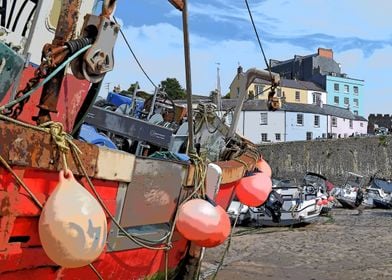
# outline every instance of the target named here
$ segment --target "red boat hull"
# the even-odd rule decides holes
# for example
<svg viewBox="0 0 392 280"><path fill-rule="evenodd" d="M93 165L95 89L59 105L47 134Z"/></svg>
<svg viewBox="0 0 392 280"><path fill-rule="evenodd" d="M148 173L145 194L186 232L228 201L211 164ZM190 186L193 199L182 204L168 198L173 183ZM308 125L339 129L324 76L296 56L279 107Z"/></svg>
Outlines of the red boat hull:
<svg viewBox="0 0 392 280"><path fill-rule="evenodd" d="M85 100L90 84L87 80L79 80L69 73L64 78L62 87L59 96L57 110L58 108L58 113L52 113L51 117L53 121L57 121L63 124L66 131L70 132L72 129L79 109ZM35 124L32 120L32 116L37 116L39 108L35 105L39 104L42 88L39 88L36 92L32 94L29 101L25 106L21 114L18 118L20 120L28 123ZM31 65L25 69L22 75L21 81L18 89L22 90L31 77L32 78L36 69L33 65ZM5 98L0 102L0 105L3 105L9 101L10 91L9 91Z"/></svg>
<svg viewBox="0 0 392 280"><path fill-rule="evenodd" d="M23 189L18 190L10 173L0 167L0 202L2 206L0 224L0 279L56 279L61 275L65 279L94 279L95 275L90 267L71 269L62 269L48 258L42 248L38 233L38 224L40 209L34 203ZM142 248L138 249L114 252L104 252L93 264L104 279L139 279L164 271L165 259L164 251L151 250ZM15 170L39 200L44 203L58 183L58 173L54 172L15 168ZM115 212L118 183L101 180L94 180L93 182L98 192L114 216ZM185 255L188 247L188 241L180 237L173 245L173 249L168 253L169 269L176 268ZM87 184L83 183L88 190ZM107 221L110 227L110 220Z"/></svg>

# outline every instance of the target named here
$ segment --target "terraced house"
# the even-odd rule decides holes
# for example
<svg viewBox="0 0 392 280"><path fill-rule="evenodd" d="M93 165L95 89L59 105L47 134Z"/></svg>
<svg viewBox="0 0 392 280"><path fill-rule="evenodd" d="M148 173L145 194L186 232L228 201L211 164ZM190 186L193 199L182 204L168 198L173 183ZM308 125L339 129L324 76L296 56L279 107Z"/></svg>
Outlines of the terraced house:
<svg viewBox="0 0 392 280"><path fill-rule="evenodd" d="M242 111L240 115L237 132L243 135L247 138L255 143L295 141L302 141L329 138L341 138L362 135L367 133L367 119L354 115L350 110L331 105L319 104L283 103L281 109L274 111L268 111L266 100L254 99L244 103ZM223 110L234 107L238 101L237 99L223 99L222 104ZM226 120L229 124L232 119L232 115L228 115Z"/></svg>
<svg viewBox="0 0 392 280"><path fill-rule="evenodd" d="M280 74L282 78L298 80L310 81L315 83L327 92L327 104L349 109L356 115L363 116L364 112L364 108L362 100L364 93L364 80L349 77L349 76L341 71L341 65L334 60L333 50L329 49L319 48L317 53L303 56L297 55L292 59L282 61L276 60L270 60L272 71Z"/></svg>
<svg viewBox="0 0 392 280"><path fill-rule="evenodd" d="M318 104L322 103L326 105L327 99L326 91L313 82L282 78L276 92L276 96L280 98L284 102L308 104ZM260 79L256 79L247 89L247 96L253 99L266 100L268 97L268 90L271 84L270 81ZM230 86L230 98L233 99L238 98L239 94L239 77L244 74L241 66L237 68L237 73Z"/></svg>

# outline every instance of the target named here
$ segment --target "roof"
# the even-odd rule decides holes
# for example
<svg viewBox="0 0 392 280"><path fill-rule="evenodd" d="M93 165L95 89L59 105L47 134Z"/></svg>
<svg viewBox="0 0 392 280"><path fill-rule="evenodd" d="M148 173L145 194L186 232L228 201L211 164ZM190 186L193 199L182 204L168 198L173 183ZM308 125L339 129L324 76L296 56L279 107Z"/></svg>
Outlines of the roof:
<svg viewBox="0 0 392 280"><path fill-rule="evenodd" d="M321 107L315 104L289 103L283 103L281 109L277 110L279 111L308 113L324 115L329 115L341 118L348 119L363 121L367 121L367 119L361 116L356 116L354 113L347 109L331 105L327 105L325 104ZM242 111L268 111L267 100L262 100L257 99L253 100L249 100L244 103ZM222 109L227 110L231 108L235 108L238 103L238 99L222 99Z"/></svg>
<svg viewBox="0 0 392 280"><path fill-rule="evenodd" d="M280 86L283 87L300 89L307 90L320 91L325 92L325 90L320 87L316 84L312 82L308 81L295 80L283 78L281 78L280 82ZM254 83L269 85L271 84L271 82L266 80L260 79L256 79L255 78Z"/></svg>

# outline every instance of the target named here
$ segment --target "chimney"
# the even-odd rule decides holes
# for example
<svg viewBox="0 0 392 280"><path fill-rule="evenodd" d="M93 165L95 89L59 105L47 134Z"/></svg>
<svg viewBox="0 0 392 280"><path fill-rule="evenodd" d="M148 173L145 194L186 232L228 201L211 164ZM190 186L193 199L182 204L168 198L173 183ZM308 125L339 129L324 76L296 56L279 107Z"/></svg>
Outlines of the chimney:
<svg viewBox="0 0 392 280"><path fill-rule="evenodd" d="M238 66L237 70L237 74L239 74L243 73L243 69L242 66Z"/></svg>
<svg viewBox="0 0 392 280"><path fill-rule="evenodd" d="M327 57L325 58L333 59L333 51L332 49L318 48L318 55L322 57Z"/></svg>

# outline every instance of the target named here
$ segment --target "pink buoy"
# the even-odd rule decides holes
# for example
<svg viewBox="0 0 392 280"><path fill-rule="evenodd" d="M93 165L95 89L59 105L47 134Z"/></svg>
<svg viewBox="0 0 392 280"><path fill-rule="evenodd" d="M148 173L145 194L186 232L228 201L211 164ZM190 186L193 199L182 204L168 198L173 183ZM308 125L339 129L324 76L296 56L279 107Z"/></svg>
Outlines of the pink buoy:
<svg viewBox="0 0 392 280"><path fill-rule="evenodd" d="M209 236L213 234L218 224L220 219L220 215L213 205L206 201L202 199L193 199L181 205L179 209L176 225L177 230L187 239L192 241L201 240L206 240Z"/></svg>
<svg viewBox="0 0 392 280"><path fill-rule="evenodd" d="M315 203L319 206L322 206L323 204L323 200L317 200L317 203Z"/></svg>
<svg viewBox="0 0 392 280"><path fill-rule="evenodd" d="M103 250L106 242L107 230L107 222L105 214L101 206L95 198L81 185L76 181L71 171L68 170L66 177L61 170L59 176L59 182L56 188L50 196L45 204L40 216L38 227L40 240L43 248L48 257L54 262L59 265L66 268L75 268L85 266L89 264L99 257Z"/></svg>
<svg viewBox="0 0 392 280"><path fill-rule="evenodd" d="M217 205L215 209L219 212L220 218L219 225L216 229L214 234L212 234L205 240L197 240L193 242L198 245L198 246L212 248L210 247L215 247L221 244L226 240L230 233L231 229L231 225L229 217L226 212L221 206Z"/></svg>
<svg viewBox="0 0 392 280"><path fill-rule="evenodd" d="M328 200L327 199L323 199L322 201L322 205L327 205L328 204Z"/></svg>
<svg viewBox="0 0 392 280"><path fill-rule="evenodd" d="M243 177L239 182L235 189L236 195L240 202L248 206L258 206L263 204L267 200L269 195L272 190L272 182L270 177L266 173L258 172L260 173L255 173L251 176Z"/></svg>
<svg viewBox="0 0 392 280"><path fill-rule="evenodd" d="M272 174L272 172L271 168L267 162L263 159L261 159L257 162L256 166L259 170L267 175L271 178Z"/></svg>
<svg viewBox="0 0 392 280"><path fill-rule="evenodd" d="M330 202L334 201L334 197L333 196L329 196L328 199L329 203Z"/></svg>

